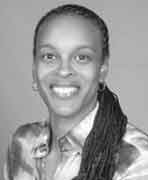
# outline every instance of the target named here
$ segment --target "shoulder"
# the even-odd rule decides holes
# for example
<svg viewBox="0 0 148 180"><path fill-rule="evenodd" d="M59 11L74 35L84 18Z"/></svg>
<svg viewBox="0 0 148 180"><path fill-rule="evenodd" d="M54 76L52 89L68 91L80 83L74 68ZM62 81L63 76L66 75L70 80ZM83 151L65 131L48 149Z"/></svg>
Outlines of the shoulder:
<svg viewBox="0 0 148 180"><path fill-rule="evenodd" d="M24 161L28 162L28 155L30 155L30 157L34 157L42 156L42 157L46 155L43 151L43 153L40 153L40 148L42 144L47 143L45 144L51 143L51 133L49 123L46 121L39 121L41 122L37 122L27 123L22 125L17 128L16 129L10 138L8 144L8 146L6 154L6 158L3 170L3 175L5 180L8 180L9 174L10 174L15 171L17 171L19 170L14 167L18 167L21 165L15 163L20 163ZM27 156L22 155L24 154L27 154ZM48 151L49 147L48 149L47 147L47 153ZM34 151L37 149L39 151Z"/></svg>
<svg viewBox="0 0 148 180"><path fill-rule="evenodd" d="M118 156L118 161L116 169L116 171L114 179L117 180L131 179L131 180L136 178L141 177L140 180L141 180L142 177L147 176L146 180L148 177L148 135L144 132L133 125L129 123L127 126L126 132L123 138L123 142L122 142L117 158Z"/></svg>

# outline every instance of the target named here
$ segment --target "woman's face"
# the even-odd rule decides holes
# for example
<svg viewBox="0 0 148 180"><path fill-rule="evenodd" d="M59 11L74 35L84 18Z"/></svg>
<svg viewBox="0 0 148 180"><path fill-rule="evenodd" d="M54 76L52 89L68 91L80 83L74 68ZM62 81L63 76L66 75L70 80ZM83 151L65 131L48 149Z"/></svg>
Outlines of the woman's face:
<svg viewBox="0 0 148 180"><path fill-rule="evenodd" d="M102 48L101 39L101 35L98 29L89 21L79 17L75 16L60 16L43 24L38 34L36 48L36 55L33 67L33 73L34 77L37 82L40 94L46 104L51 112L56 114L62 117L71 117L76 115L86 110L91 106L96 103L98 84L101 75L99 70L101 66Z"/></svg>

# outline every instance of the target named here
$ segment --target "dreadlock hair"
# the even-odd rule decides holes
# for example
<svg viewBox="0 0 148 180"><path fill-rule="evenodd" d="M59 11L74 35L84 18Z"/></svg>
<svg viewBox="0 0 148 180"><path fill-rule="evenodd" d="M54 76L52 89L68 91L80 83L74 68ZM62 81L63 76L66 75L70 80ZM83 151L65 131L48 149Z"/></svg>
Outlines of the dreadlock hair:
<svg viewBox="0 0 148 180"><path fill-rule="evenodd" d="M82 159L78 176L77 176L72 180L112 180L113 177L117 166L116 157L122 143L122 139L124 134L125 134L127 122L127 118L123 113L120 106L118 98L114 93L110 91L108 87L106 86L104 91L98 92L99 109L96 115L93 127L91 131L85 141L82 154Z"/></svg>
<svg viewBox="0 0 148 180"><path fill-rule="evenodd" d="M77 176L72 180L112 180L114 173L116 169L116 155L119 149L122 142L122 138L126 130L127 118L123 113L120 106L117 96L106 87L103 91L98 91L99 109L96 116L93 127L91 131L85 141L82 154L82 159L79 172ZM102 40L102 59L103 63L105 59L109 57L109 36L108 29L104 21L93 11L83 6L78 5L74 4L66 4L53 9L50 11L41 18L36 27L34 35L33 48L33 56L35 57L36 53L36 49L37 39L40 29L44 23L58 16L64 15L68 15L82 17L88 20L99 29L101 34Z"/></svg>

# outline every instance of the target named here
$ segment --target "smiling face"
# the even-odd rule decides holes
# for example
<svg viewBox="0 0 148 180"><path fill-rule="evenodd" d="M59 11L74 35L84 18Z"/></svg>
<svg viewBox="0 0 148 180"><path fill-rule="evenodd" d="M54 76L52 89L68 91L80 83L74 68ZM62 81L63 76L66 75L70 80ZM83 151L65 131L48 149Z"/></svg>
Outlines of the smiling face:
<svg viewBox="0 0 148 180"><path fill-rule="evenodd" d="M81 17L68 15L66 16L59 16L52 20L46 21L40 28L37 39L36 49L36 53L33 68L33 74L34 78L38 85L39 91L41 96L51 112L59 116L64 117L72 117L88 111L96 105L98 84L101 77L102 77L100 69L101 69L102 57L102 47L101 34L97 27L88 20Z"/></svg>

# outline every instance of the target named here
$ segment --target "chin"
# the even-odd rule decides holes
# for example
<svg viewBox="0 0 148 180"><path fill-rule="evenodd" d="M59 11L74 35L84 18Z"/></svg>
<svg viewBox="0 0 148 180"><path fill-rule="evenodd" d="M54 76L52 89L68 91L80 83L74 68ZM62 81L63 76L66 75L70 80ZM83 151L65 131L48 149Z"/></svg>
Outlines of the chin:
<svg viewBox="0 0 148 180"><path fill-rule="evenodd" d="M65 117L72 117L76 116L79 112L81 108L81 107L78 103L74 102L76 103L66 103L68 104L64 103L60 104L61 103L57 104L59 103L51 104L49 106L49 110L55 114L59 116L67 118Z"/></svg>
<svg viewBox="0 0 148 180"><path fill-rule="evenodd" d="M59 116L64 117L70 117L75 116L78 112L78 110L73 108L67 107L62 107L60 108L61 107L54 109L53 112Z"/></svg>

